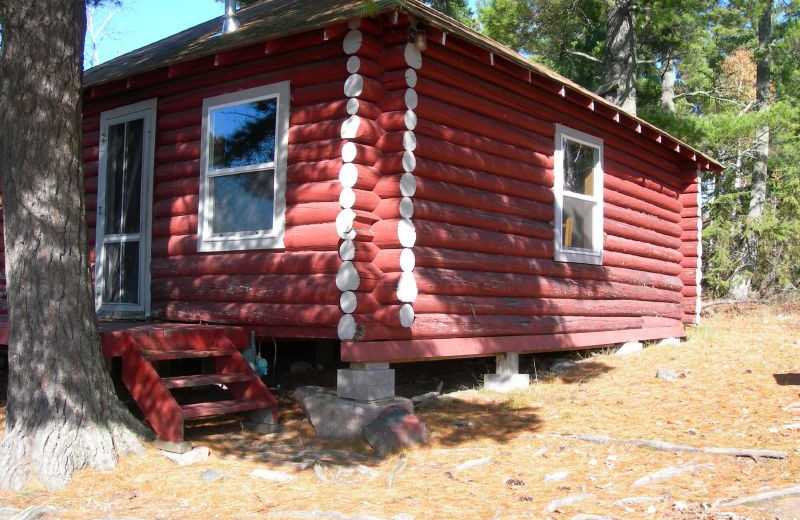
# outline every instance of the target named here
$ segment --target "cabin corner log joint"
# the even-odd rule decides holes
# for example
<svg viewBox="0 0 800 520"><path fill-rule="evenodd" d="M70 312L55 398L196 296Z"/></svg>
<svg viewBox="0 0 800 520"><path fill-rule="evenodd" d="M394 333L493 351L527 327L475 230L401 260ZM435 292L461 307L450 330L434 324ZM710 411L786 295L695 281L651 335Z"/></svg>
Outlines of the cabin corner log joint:
<svg viewBox="0 0 800 520"><path fill-rule="evenodd" d="M700 190L701 172L721 169L717 163L646 122L628 115L590 92L414 0L380 1L374 17L363 17L360 0L261 1L239 11L240 30L217 37L219 18L90 69L84 75L83 144L87 218L97 282L98 309L111 318L147 317L165 322L232 324L271 338L340 340L343 362L374 363L580 348L685 335L684 325L698 322L701 277ZM155 377L148 368L148 354L137 346L125 354L130 386ZM241 364L236 354L216 365L230 382L224 367Z"/></svg>

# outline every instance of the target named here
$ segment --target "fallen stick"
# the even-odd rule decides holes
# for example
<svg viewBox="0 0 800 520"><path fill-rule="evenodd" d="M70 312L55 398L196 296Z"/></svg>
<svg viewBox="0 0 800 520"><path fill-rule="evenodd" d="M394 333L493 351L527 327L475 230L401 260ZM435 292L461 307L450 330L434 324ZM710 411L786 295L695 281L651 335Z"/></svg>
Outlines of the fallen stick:
<svg viewBox="0 0 800 520"><path fill-rule="evenodd" d="M634 439L617 439L609 437L597 435L579 434L555 434L562 437L571 438L597 444L627 444L662 451L695 452L718 455L757 458L765 458L784 459L788 457L788 453L783 451L747 449L716 447L696 447L656 440Z"/></svg>
<svg viewBox="0 0 800 520"><path fill-rule="evenodd" d="M781 490L766 492L736 499L722 500L716 501L714 505L718 507L720 506L725 507L742 505L761 502L777 498L795 495L800 495L800 486L796 486Z"/></svg>

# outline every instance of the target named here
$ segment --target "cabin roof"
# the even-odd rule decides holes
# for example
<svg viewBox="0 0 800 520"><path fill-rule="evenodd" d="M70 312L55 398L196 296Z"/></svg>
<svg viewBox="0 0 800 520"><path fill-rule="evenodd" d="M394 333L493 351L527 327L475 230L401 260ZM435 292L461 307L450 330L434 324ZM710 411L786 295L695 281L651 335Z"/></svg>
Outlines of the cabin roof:
<svg viewBox="0 0 800 520"><path fill-rule="evenodd" d="M237 31L223 35L219 35L222 24L222 16L210 20L86 70L83 77L84 87L92 87L195 58L206 56L254 43L325 27L357 17L365 16L364 0L265 0L241 9L237 12L241 25ZM568 90L616 112L616 119L625 119L654 133L663 145L696 155L696 162L702 169L719 171L723 169L719 163L644 120L626 113L619 107L561 75L425 5L419 0L373 0L370 12L379 13L396 9L401 10L449 34L463 39L529 70L542 78L561 85L564 91Z"/></svg>

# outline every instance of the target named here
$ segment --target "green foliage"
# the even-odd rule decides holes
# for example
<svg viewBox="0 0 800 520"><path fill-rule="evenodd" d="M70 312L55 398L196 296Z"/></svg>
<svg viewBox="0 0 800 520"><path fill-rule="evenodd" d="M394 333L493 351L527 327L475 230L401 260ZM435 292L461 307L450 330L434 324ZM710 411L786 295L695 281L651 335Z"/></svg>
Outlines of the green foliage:
<svg viewBox="0 0 800 520"><path fill-rule="evenodd" d="M755 103L756 61L765 57L758 54L758 20L770 0L653 0L637 3L636 26L638 62L637 81L638 115L710 154L725 166L724 173L704 175L703 196L704 247L703 268L705 291L711 297L727 296L733 277L742 269L742 247L747 236L758 235L757 266L751 276L752 286L764 296L800 289L800 59L800 12L794 0L773 0L773 39L770 47L773 96L769 110L761 113ZM599 88L605 41L605 13L612 0L479 0L477 11L480 28L489 36L556 70L591 90ZM755 135L767 125L770 133L766 207L762 218L747 218L750 202L750 181L755 159ZM662 76L670 64L677 70L673 113L661 107Z"/></svg>

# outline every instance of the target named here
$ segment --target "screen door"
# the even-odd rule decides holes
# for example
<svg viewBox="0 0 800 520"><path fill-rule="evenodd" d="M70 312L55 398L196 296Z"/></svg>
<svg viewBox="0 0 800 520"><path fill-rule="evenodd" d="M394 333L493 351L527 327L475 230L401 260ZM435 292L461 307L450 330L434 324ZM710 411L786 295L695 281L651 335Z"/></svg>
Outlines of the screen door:
<svg viewBox="0 0 800 520"><path fill-rule="evenodd" d="M95 275L96 306L99 313L109 315L132 316L149 314L149 282L151 198L155 125L155 99L105 112L101 115Z"/></svg>

